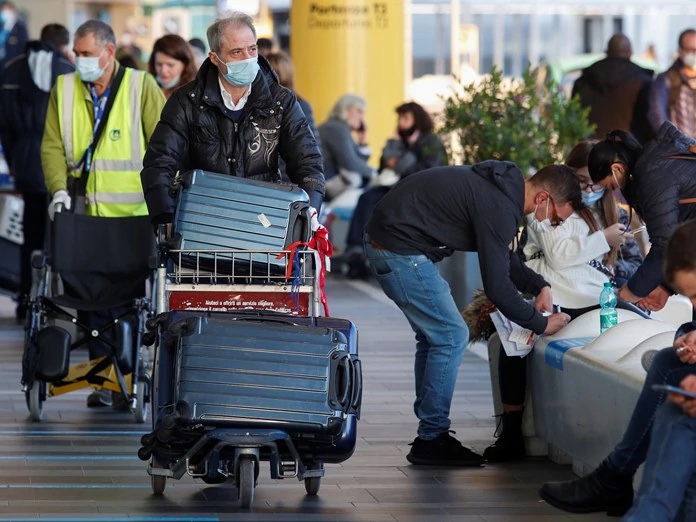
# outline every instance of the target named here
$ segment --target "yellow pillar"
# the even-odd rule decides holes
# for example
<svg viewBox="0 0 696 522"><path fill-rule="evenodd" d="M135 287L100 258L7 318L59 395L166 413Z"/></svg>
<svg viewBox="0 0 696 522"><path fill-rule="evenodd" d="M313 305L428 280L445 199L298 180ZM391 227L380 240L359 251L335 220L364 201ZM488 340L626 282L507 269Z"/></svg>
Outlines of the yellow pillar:
<svg viewBox="0 0 696 522"><path fill-rule="evenodd" d="M363 96L367 102L366 119L368 139L373 151L370 163L376 166L386 139L394 135L397 117L394 109L404 101L404 0L293 0L290 13L291 35L291 52L295 67L295 85L297 92L311 103L317 124L324 122L330 109L338 98L347 93Z"/></svg>

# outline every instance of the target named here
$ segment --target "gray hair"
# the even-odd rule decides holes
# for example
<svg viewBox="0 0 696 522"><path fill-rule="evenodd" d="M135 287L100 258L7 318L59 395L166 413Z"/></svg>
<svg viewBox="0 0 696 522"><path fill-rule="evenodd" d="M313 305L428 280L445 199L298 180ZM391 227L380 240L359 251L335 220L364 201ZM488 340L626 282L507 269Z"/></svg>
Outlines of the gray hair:
<svg viewBox="0 0 696 522"><path fill-rule="evenodd" d="M93 33L97 42L103 49L109 42L116 46L116 39L112 28L107 24L98 20L88 20L78 27L74 35L75 39L82 38Z"/></svg>
<svg viewBox="0 0 696 522"><path fill-rule="evenodd" d="M352 94L345 94L335 103L329 114L329 118L337 118L343 121L346 121L348 112L351 108L356 107L365 108L366 102L364 98L360 96Z"/></svg>
<svg viewBox="0 0 696 522"><path fill-rule="evenodd" d="M212 51L217 53L220 49L221 42L223 34L226 28L231 25L236 28L246 26L251 30L256 39L256 31L254 26L252 17L240 11L229 11L222 17L215 20L208 28L206 33L209 47Z"/></svg>

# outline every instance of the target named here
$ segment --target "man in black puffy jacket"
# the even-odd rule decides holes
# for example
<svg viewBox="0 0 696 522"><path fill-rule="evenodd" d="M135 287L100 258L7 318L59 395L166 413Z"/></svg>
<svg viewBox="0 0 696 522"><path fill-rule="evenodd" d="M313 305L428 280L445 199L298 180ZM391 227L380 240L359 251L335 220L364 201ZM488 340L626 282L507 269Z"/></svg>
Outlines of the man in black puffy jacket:
<svg viewBox="0 0 696 522"><path fill-rule="evenodd" d="M153 224L170 223L173 218L175 202L169 192L169 183L177 172L199 169L270 182L280 182L279 159L286 161L286 172L291 181L307 192L312 206L318 210L324 195L324 178L320 151L294 94L279 84L277 77L265 59L258 56L255 29L251 17L241 12L233 12L226 17L215 21L208 29L207 34L211 52L201 67L195 80L179 88L167 101L144 158L141 176L145 197Z"/></svg>
<svg viewBox="0 0 696 522"><path fill-rule="evenodd" d="M58 76L74 71L74 66L65 54L70 38L68 30L60 24L47 24L41 31L40 40L28 42L23 53L5 62L0 81L0 138L10 170L14 177L16 189L21 192L24 200L23 223L24 241L21 252L20 271L20 294L28 295L32 284L30 259L32 250L43 249L48 200L41 162L41 146L50 92ZM24 304L21 300L17 310L17 320L22 321L25 315Z"/></svg>

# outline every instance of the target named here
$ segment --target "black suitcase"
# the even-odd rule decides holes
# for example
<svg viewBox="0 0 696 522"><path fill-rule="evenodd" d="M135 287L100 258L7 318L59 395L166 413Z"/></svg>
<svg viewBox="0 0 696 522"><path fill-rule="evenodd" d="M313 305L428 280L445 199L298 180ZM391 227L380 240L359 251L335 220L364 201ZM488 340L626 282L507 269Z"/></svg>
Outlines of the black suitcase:
<svg viewBox="0 0 696 522"><path fill-rule="evenodd" d="M359 368L348 351L348 340L342 332L332 327L302 325L292 317L255 317L205 313L172 324L169 329L174 336L176 348L174 386L174 404L180 422L233 427L273 427L293 434L320 433L338 435L349 413L357 413L360 401L360 385Z"/></svg>
<svg viewBox="0 0 696 522"><path fill-rule="evenodd" d="M192 170L177 178L178 195L173 228L173 248L177 250L193 250L282 251L295 242L307 242L311 236L309 195L297 186L264 182L198 170ZM275 274L285 273L284 260L277 261L274 256L255 254L246 262L241 258L235 258L234 274L243 276L251 271L255 274L266 274L269 270ZM184 265L211 271L215 268L226 271L232 270L224 255L214 259L209 255L199 255L198 259L188 256L181 260Z"/></svg>

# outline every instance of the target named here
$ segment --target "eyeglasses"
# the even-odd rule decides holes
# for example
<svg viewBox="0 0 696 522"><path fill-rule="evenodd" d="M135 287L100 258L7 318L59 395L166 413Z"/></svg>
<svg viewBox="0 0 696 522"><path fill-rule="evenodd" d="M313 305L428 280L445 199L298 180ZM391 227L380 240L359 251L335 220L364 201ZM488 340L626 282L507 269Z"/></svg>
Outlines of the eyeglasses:
<svg viewBox="0 0 696 522"><path fill-rule="evenodd" d="M582 191L584 191L588 189L588 188L594 193L598 193L605 189L600 185L589 182L583 181L582 179L578 179L579 185Z"/></svg>

